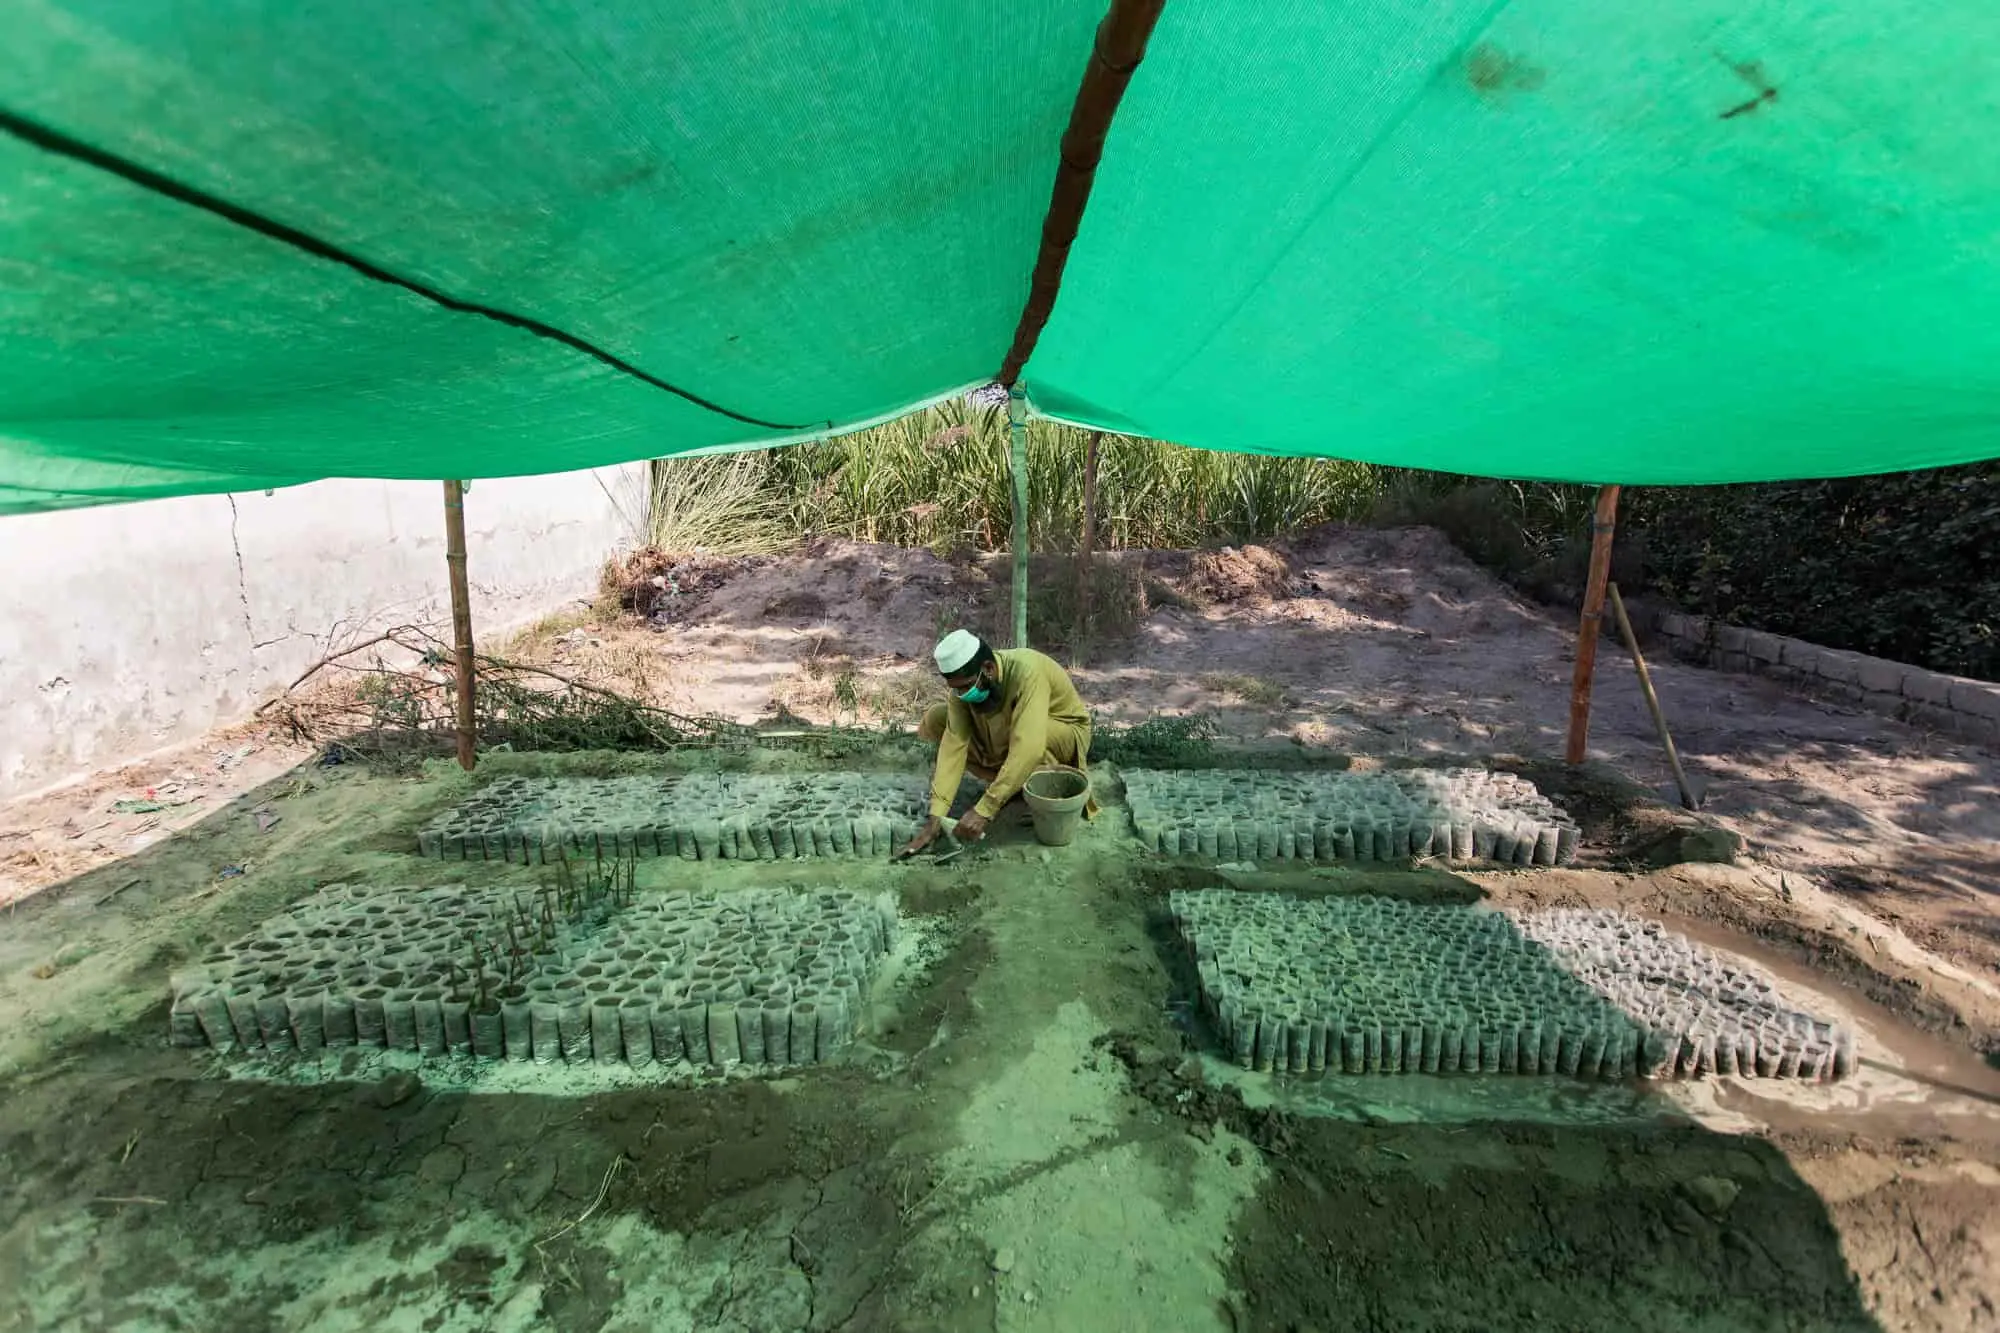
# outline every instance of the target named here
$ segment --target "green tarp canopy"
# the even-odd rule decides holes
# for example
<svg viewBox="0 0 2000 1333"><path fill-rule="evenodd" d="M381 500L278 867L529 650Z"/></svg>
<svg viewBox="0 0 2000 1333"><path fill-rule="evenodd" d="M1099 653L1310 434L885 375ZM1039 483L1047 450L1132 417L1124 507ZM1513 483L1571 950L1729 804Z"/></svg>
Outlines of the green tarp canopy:
<svg viewBox="0 0 2000 1333"><path fill-rule="evenodd" d="M0 512L291 483L323 477L491 477L813 437L881 419L992 377L1020 316L1067 121L1103 7L1083 0L519 0L434 4L394 0L12 0L0 66ZM2000 4L1985 0L1170 0L1115 120L1053 315L1020 381L1035 412L1066 421L1214 448L1336 457L1519 478L1685 484L1866 473L2000 457Z"/></svg>

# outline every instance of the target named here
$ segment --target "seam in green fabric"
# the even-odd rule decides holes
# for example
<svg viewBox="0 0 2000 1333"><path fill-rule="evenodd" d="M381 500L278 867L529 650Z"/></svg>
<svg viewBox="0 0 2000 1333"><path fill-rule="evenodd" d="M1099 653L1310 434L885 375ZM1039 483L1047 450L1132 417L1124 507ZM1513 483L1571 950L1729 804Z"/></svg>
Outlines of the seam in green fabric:
<svg viewBox="0 0 2000 1333"><path fill-rule="evenodd" d="M780 431L808 430L818 423L778 423L740 413L661 379L621 357L578 336L534 318L457 297L391 271L319 237L160 173L153 169L0 107L0 131L42 150L116 176L143 189L209 213L231 223L321 259L342 265L367 278L403 289L454 312L479 316L565 345L627 375L709 411L751 426Z"/></svg>

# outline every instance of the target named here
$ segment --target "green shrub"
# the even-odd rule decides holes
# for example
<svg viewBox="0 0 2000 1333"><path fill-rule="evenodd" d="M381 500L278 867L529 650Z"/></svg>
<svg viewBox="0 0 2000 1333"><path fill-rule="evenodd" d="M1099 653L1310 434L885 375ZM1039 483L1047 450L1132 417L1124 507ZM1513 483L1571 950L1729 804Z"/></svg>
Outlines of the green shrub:
<svg viewBox="0 0 2000 1333"><path fill-rule="evenodd" d="M2000 678L2000 463L1884 476L1737 486L1626 489L1622 497L1611 573L1626 591L1651 590L1691 612L1820 643L1980 678ZM1386 471L1374 521L1436 526L1472 558L1533 597L1567 607L1579 602L1587 571L1594 486L1480 480L1402 471Z"/></svg>
<svg viewBox="0 0 2000 1333"><path fill-rule="evenodd" d="M1884 476L1768 485L1647 490L1634 493L1631 516L1645 532L1652 585L1689 611L1833 646L1984 679L2000 679L2000 463Z"/></svg>

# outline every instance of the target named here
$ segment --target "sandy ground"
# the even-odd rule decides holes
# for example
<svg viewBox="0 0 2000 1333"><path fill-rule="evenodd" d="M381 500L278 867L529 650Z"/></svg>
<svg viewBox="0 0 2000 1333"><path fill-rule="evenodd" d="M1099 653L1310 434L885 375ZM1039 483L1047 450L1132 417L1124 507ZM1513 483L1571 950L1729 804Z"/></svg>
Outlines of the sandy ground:
<svg viewBox="0 0 2000 1333"><path fill-rule="evenodd" d="M442 763L412 773L316 763L265 738L233 738L9 810L0 849L16 892L0 945L0 1329L127 1329L1986 1329L2000 1325L2000 1074L1974 1052L2000 1030L1994 938L1976 928L1990 880L1993 758L1740 680L1661 664L1661 685L1720 816L1752 839L1753 863L1636 868L1632 854L1672 817L1601 771L1529 766L1585 823L1589 864L1559 873L1228 871L1141 855L1122 835L1115 766L1101 769L1107 816L1071 849L1038 849L1010 814L988 855L954 865L719 865L701 873L718 887L825 880L895 890L928 949L879 1001L873 1039L846 1066L667 1087L531 1068L525 1077L430 1065L420 1085L392 1080L394 1056L286 1068L217 1064L164 1044L165 977L178 962L327 884L533 876L531 870L415 860L413 829L477 781ZM1167 888L1221 880L1252 890L1380 892L1521 904L1619 904L1761 962L1863 1031L1863 1074L1827 1090L1740 1083L1588 1089L1523 1079L1275 1080L1218 1066L1187 1021L1186 981L1158 911ZM1239 735L1292 738L1396 761L1557 747L1568 687L1563 632L1423 533L1326 533L1287 554L1157 558L1163 608L1080 676L1112 717L1211 706ZM729 576L649 627L585 624L547 650L576 671L655 647L673 703L751 718L906 715L923 694L921 655L940 622L991 617L998 591L982 571L903 551L840 545ZM1593 741L1615 768L1654 782L1649 731L1620 657L1607 653ZM478 775L664 761L496 755ZM110 810L177 781L201 799L158 811ZM921 765L920 749L887 740L842 762ZM682 864L649 862L642 888L685 882Z"/></svg>
<svg viewBox="0 0 2000 1333"><path fill-rule="evenodd" d="M1576 623L1523 601L1432 531L1327 527L1282 550L1144 556L1155 607L1127 640L1104 645L1077 676L1099 717L1129 723L1160 712L1213 711L1233 735L1280 735L1361 755L1561 754L1566 732ZM1683 758L1705 789L1705 811L1744 836L1759 861L1808 876L2000 985L2000 756L1888 720L1806 697L1766 681L1682 665L1655 651L1648 662ZM829 542L817 551L692 578L651 630L677 706L767 721L779 707L811 721L908 722L932 687L923 663L939 628L969 622L996 631L1005 623L1006 568L992 561L952 564L923 551ZM1600 652L1590 737L1592 755L1666 795L1671 780L1627 655L1608 640ZM632 625L591 627L573 655L616 658L642 630ZM852 673L853 708L833 698L842 673Z"/></svg>
<svg viewBox="0 0 2000 1333"><path fill-rule="evenodd" d="M1277 736L1363 755L1560 754L1566 729L1575 625L1517 597L1432 531L1324 528L1284 549L1138 555L1153 604L1128 637L1100 645L1077 676L1100 719L1130 723L1158 713L1209 711L1235 736ZM1742 835L1758 861L1808 877L2000 987L2000 755L1756 679L1687 666L1654 652L1649 664L1684 758L1704 790L1706 813ZM741 721L908 725L936 691L926 656L940 629L967 622L997 634L1005 623L1006 568L992 559L953 563L924 551L827 541L801 555L744 561L691 561L650 621L599 616L581 601L558 633L531 634L524 643L540 661L626 686L689 713L716 713ZM248 728L0 811L0 904L130 852L201 819L309 754L268 729ZM1671 781L1627 656L1608 640L1601 651L1591 728L1592 754L1648 787L1668 795ZM162 802L159 811L119 812L117 801Z"/></svg>
<svg viewBox="0 0 2000 1333"><path fill-rule="evenodd" d="M80 874L137 853L196 824L288 772L314 755L310 748L286 743L257 727L244 727L171 749L153 757L0 806L0 908L48 886L63 884Z"/></svg>

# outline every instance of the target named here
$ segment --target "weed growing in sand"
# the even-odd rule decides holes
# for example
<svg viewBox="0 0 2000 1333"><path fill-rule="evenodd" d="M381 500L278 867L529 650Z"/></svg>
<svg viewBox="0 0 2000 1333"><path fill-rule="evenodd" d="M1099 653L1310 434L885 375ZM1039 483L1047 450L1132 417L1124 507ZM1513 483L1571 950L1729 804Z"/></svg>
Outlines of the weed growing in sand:
<svg viewBox="0 0 2000 1333"><path fill-rule="evenodd" d="M1028 601L1029 640L1042 650L1081 666L1098 653L1120 646L1143 623L1150 610L1147 583L1140 565L1113 552L1094 555L1086 571L1079 554L1038 557L1031 562Z"/></svg>
<svg viewBox="0 0 2000 1333"><path fill-rule="evenodd" d="M835 678L832 687L837 722L844 717L850 724L858 719L860 708L856 674L851 670L841 671Z"/></svg>
<svg viewBox="0 0 2000 1333"><path fill-rule="evenodd" d="M1213 719L1201 713L1181 716L1157 716L1129 727L1100 727L1094 732L1090 757L1127 766L1165 768L1211 766L1214 761L1213 741L1219 730Z"/></svg>
<svg viewBox="0 0 2000 1333"><path fill-rule="evenodd" d="M855 728L877 725L896 732L914 723L929 704L943 699L934 675L927 667L910 665L870 669L844 654L827 656L811 653L801 663L799 670L778 688L776 701L783 714L805 724L819 718L837 728Z"/></svg>
<svg viewBox="0 0 2000 1333"><path fill-rule="evenodd" d="M546 654L566 635L592 625L596 618L589 608L572 607L545 616L515 633L508 642L508 650L511 656L524 657Z"/></svg>
<svg viewBox="0 0 2000 1333"><path fill-rule="evenodd" d="M1274 710L1286 708L1294 701L1283 685L1251 675L1231 673L1205 673L1198 678L1200 684L1217 693L1234 697L1255 708Z"/></svg>

